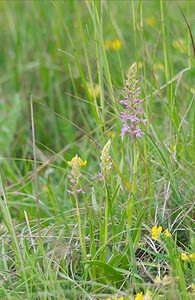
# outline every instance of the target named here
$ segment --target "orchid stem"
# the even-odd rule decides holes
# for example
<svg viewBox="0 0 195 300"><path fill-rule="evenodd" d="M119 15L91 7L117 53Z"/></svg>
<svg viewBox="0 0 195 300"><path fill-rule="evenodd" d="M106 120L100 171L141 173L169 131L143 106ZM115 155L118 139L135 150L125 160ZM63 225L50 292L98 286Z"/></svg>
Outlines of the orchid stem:
<svg viewBox="0 0 195 300"><path fill-rule="evenodd" d="M79 236L81 247L82 254L83 260L87 260L87 255L86 246L82 231L81 223L80 212L78 202L78 198L76 193L75 191L74 195L76 207L77 218L78 224Z"/></svg>
<svg viewBox="0 0 195 300"><path fill-rule="evenodd" d="M139 152L137 151L136 142L137 141L134 141L133 146L133 177L131 191L130 198L127 205L127 210L128 224L128 228L131 229L132 225L132 220L135 207L135 197L137 181L137 164L139 156Z"/></svg>

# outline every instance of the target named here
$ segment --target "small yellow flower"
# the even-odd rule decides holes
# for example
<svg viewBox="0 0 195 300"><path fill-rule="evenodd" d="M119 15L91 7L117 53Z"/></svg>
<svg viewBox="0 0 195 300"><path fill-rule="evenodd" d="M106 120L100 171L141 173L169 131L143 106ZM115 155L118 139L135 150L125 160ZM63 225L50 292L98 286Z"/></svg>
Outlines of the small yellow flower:
<svg viewBox="0 0 195 300"><path fill-rule="evenodd" d="M181 260L186 261L189 259L188 255L186 253L182 252L181 255Z"/></svg>
<svg viewBox="0 0 195 300"><path fill-rule="evenodd" d="M68 161L68 165L72 167L76 165L80 166L81 167L85 166L87 163L86 159L84 162L76 153L76 156L73 157L71 161Z"/></svg>
<svg viewBox="0 0 195 300"><path fill-rule="evenodd" d="M87 160L83 161L82 162L81 158L79 163L81 167L82 167L86 166L87 162Z"/></svg>
<svg viewBox="0 0 195 300"><path fill-rule="evenodd" d="M156 19L152 16L151 16L146 19L146 23L150 26L154 26L156 23Z"/></svg>
<svg viewBox="0 0 195 300"><path fill-rule="evenodd" d="M113 50L118 50L122 48L122 44L121 40L117 39L115 39L114 41L113 39L112 46Z"/></svg>
<svg viewBox="0 0 195 300"><path fill-rule="evenodd" d="M170 238L171 236L171 234L169 230L167 229L166 228L165 233L166 237Z"/></svg>
<svg viewBox="0 0 195 300"><path fill-rule="evenodd" d="M162 231L162 226L157 227L156 225L152 227L152 239L154 240L158 240Z"/></svg>
<svg viewBox="0 0 195 300"><path fill-rule="evenodd" d="M179 38L178 39L173 41L173 44L172 44L174 48L178 50L182 53L184 53L188 50L186 48L186 44L184 40L185 39Z"/></svg>
<svg viewBox="0 0 195 300"><path fill-rule="evenodd" d="M106 49L109 50L114 50L114 51L118 50L122 48L122 44L121 40L117 38L118 39L110 40L106 40L104 44Z"/></svg>
<svg viewBox="0 0 195 300"><path fill-rule="evenodd" d="M97 98L100 94L100 85L98 84L91 83L87 83L87 88L89 93L91 97L93 97Z"/></svg>
<svg viewBox="0 0 195 300"><path fill-rule="evenodd" d="M191 253L190 255L189 253L189 259L193 261L195 260L195 253Z"/></svg>
<svg viewBox="0 0 195 300"><path fill-rule="evenodd" d="M189 254L189 255L183 252L182 254L181 252L181 260L186 261L190 260L193 261L195 260L195 253L193 253Z"/></svg>
<svg viewBox="0 0 195 300"><path fill-rule="evenodd" d="M139 292L141 293L137 293L135 299L136 300L144 300L144 297L143 292Z"/></svg>

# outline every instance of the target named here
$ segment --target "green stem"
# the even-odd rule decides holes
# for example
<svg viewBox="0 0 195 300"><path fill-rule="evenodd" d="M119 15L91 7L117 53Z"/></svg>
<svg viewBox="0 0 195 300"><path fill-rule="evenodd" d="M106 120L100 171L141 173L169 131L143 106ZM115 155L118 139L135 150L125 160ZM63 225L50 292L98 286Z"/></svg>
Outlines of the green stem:
<svg viewBox="0 0 195 300"><path fill-rule="evenodd" d="M86 246L82 231L81 222L79 207L78 202L78 198L76 193L75 191L74 195L76 207L77 218L78 224L79 236L81 247L82 254L83 260L87 260L87 255Z"/></svg>
<svg viewBox="0 0 195 300"><path fill-rule="evenodd" d="M105 183L106 197L105 212L105 233L104 235L105 239L104 238L105 245L108 241L108 230L109 214L109 197L108 190L106 185Z"/></svg>
<svg viewBox="0 0 195 300"><path fill-rule="evenodd" d="M110 206L109 195L108 188L106 184L106 182L104 182L104 189L106 193L105 211L104 214L104 221L102 233L102 244L103 248L101 256L101 260L104 261L106 258L106 249L108 241L108 226L109 222Z"/></svg>
<svg viewBox="0 0 195 300"><path fill-rule="evenodd" d="M134 211L135 205L135 197L137 182L137 163L139 156L139 152L137 151L136 142L137 141L134 141L133 146L133 161L134 159L133 166L133 178L132 182L131 193L130 198L127 205L127 210L128 224L128 228L130 229L132 225L132 219Z"/></svg>
<svg viewBox="0 0 195 300"><path fill-rule="evenodd" d="M88 260L87 255L87 253L85 241L82 230L81 223L80 211L79 209L78 198L76 193L75 191L74 195L76 207L77 219L78 223L79 237L80 242L81 246L82 257L84 261L87 261ZM88 272L89 275L92 281L93 278L93 275L92 270L89 269ZM87 279L87 272L85 275Z"/></svg>
<svg viewBox="0 0 195 300"><path fill-rule="evenodd" d="M167 83L169 78L168 69L168 58L167 51L166 36L165 27L164 10L164 2L161 0L160 1L160 6L161 20L161 24L163 40L163 46L164 56L165 72L165 79ZM165 4L166 6L166 3Z"/></svg>

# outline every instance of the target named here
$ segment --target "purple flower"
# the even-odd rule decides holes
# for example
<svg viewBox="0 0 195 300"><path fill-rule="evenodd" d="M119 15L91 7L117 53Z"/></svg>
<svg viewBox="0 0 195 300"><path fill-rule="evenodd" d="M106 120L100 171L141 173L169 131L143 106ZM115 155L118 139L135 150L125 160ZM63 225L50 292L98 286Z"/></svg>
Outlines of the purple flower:
<svg viewBox="0 0 195 300"><path fill-rule="evenodd" d="M140 137L144 134L143 133L139 127L138 130L137 128L134 132L133 130L133 133L136 137Z"/></svg>
<svg viewBox="0 0 195 300"><path fill-rule="evenodd" d="M140 104L144 101L143 100L137 99L135 100L136 104Z"/></svg>
<svg viewBox="0 0 195 300"><path fill-rule="evenodd" d="M121 99L123 100L120 100L120 104L126 104L126 100L125 99Z"/></svg>
<svg viewBox="0 0 195 300"><path fill-rule="evenodd" d="M141 113L143 112L143 108L142 107L138 107L137 110L140 114Z"/></svg>
<svg viewBox="0 0 195 300"><path fill-rule="evenodd" d="M129 118L128 117L126 113L127 112L121 112L121 118L122 122L127 122L125 121Z"/></svg>
<svg viewBox="0 0 195 300"><path fill-rule="evenodd" d="M129 126L125 124L124 124L122 129L121 130L121 136L123 137L125 133L128 133L130 129L130 126Z"/></svg>
<svg viewBox="0 0 195 300"><path fill-rule="evenodd" d="M76 192L79 193L83 193L85 192L81 189L76 189Z"/></svg>
<svg viewBox="0 0 195 300"><path fill-rule="evenodd" d="M128 116L128 119L133 123L139 120L140 119L135 116L133 114L132 116Z"/></svg>
<svg viewBox="0 0 195 300"><path fill-rule="evenodd" d="M141 121L144 125L145 126L147 122L147 119L141 119Z"/></svg>
<svg viewBox="0 0 195 300"><path fill-rule="evenodd" d="M78 183L77 182L75 179L71 178L70 177L70 182L74 184Z"/></svg>
<svg viewBox="0 0 195 300"><path fill-rule="evenodd" d="M140 137L144 134L143 133L141 128L146 125L147 120L143 117L143 108L141 105L143 101L143 100L140 99L141 90L140 92L139 82L136 78L136 68L135 64L133 64L129 71L127 79L125 82L126 86L122 89L125 94L124 98L119 103L125 106L125 110L120 113L122 123L126 123L122 126L121 133L122 139L126 133L134 139L134 137Z"/></svg>
<svg viewBox="0 0 195 300"><path fill-rule="evenodd" d="M100 181L104 181L104 176L102 172L99 172L98 175L98 177Z"/></svg>

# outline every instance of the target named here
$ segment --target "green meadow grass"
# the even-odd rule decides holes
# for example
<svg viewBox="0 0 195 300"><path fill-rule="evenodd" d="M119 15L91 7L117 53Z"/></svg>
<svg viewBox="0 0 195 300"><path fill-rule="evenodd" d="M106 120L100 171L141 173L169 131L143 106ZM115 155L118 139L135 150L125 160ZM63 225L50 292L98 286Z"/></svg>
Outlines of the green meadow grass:
<svg viewBox="0 0 195 300"><path fill-rule="evenodd" d="M195 32L195 1L88 1L65 0L39 1L0 0L0 106L1 110L0 123L1 127L0 142L0 194L0 299L107 299L136 300L157 299L180 300L195 299L195 266L194 261L195 245L194 228L195 146L195 51L193 47ZM147 124L142 138L136 138L134 142L126 135L122 141L120 134L122 124L120 119L122 92L128 71L132 63L136 63ZM68 163L77 153L87 165L81 168L79 183L85 193L69 195L71 167ZM103 183L99 178L101 154L107 141L111 140L110 154L112 162L110 174ZM151 231L154 225L163 227L159 240L152 239ZM171 232L171 238L164 235L167 229Z"/></svg>

